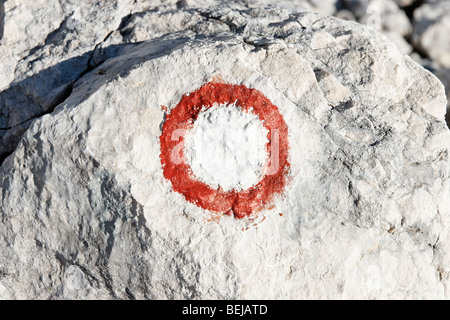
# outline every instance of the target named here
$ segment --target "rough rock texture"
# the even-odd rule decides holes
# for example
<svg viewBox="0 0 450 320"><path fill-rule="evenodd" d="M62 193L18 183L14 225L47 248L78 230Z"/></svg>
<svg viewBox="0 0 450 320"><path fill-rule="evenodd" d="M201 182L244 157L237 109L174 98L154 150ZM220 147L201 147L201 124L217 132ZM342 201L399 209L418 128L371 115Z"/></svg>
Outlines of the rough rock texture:
<svg viewBox="0 0 450 320"><path fill-rule="evenodd" d="M450 98L449 100L450 94L450 68L444 68L436 66L436 68L434 69L430 69L434 71L433 72L445 86L447 99L447 110L446 119L448 125L450 122Z"/></svg>
<svg viewBox="0 0 450 320"><path fill-rule="evenodd" d="M283 9L231 9L193 9L186 0L174 11L147 11L129 17L84 59L85 71L60 85L74 82L54 111L33 121L14 152L0 166L0 298L130 298L422 298L448 298L450 280L449 187L449 132L444 121L446 100L443 86L437 78L400 52L385 36L360 24L309 13L291 13ZM289 128L291 180L283 195L275 199L273 206L248 219L238 220L228 216L218 217L184 200L163 177L159 156L159 138L165 117L184 94L215 78L261 90L281 111ZM88 67L89 60L101 63L97 68ZM23 99L33 100L33 92L25 92ZM52 65L63 70L65 60Z"/></svg>
<svg viewBox="0 0 450 320"><path fill-rule="evenodd" d="M450 89L448 62L450 58L449 36L450 32L450 2L446 0L342 0L341 5L353 14L358 22L371 26L379 30L385 35L399 48L401 52L410 55L420 64L431 71L442 81L446 88L447 96ZM335 15L342 18L352 20L348 15L346 10L340 9ZM448 102L446 110L450 110L450 102ZM449 125L450 117L446 117Z"/></svg>
<svg viewBox="0 0 450 320"><path fill-rule="evenodd" d="M447 99L450 97L450 68L446 68L435 62L427 58L423 58L417 54L413 54L412 56L417 63L418 63L438 77L438 78L444 85L446 90L447 102L447 110L446 117L447 125L450 125L450 112L449 114L450 106L450 100Z"/></svg>
<svg viewBox="0 0 450 320"><path fill-rule="evenodd" d="M78 1L63 0L37 1L10 0L5 3L6 9L4 35L1 41L0 52L1 61L0 68L0 104L0 160L14 150L20 137L34 119L51 111L71 93L73 83L92 67L91 62L93 51L98 43L105 41L112 31L116 30L129 15L149 8L145 1L124 0L120 1L90 1L81 7ZM151 1L152 5L164 8L160 1Z"/></svg>
<svg viewBox="0 0 450 320"><path fill-rule="evenodd" d="M422 8L420 0L407 4L397 4L390 0L283 0L279 1L265 0L236 0L224 2L218 0L198 1L194 0L120 1L93 1L83 2L64 0L36 1L10 0L6 2L5 37L0 43L0 162L13 151L28 126L37 118L52 111L55 107L69 96L75 81L107 59L115 56L137 43L189 28L195 32L206 32L206 28L233 28L236 22L232 16L228 16L222 21L209 21L208 25L202 23L206 17L199 14L190 16L193 20L187 22L185 13L179 9L189 10L197 8L205 9L214 5L223 5L236 10L257 9L263 6L273 9L278 7L284 9L280 14L310 11L328 15L334 15L347 20L355 20L380 30L405 54L417 55L418 50L423 56L418 61L428 61L428 55L420 46L420 35L427 29L416 25L435 25L432 32L442 38L448 33L443 24L437 22L449 17L450 13L439 1L429 1L427 11L438 12L427 19L416 22L414 38L419 40L411 44L411 24L408 20L415 12ZM430 68L443 81L448 78L444 75L447 69ZM0 4L0 29L2 25L2 0ZM404 12L396 5L406 6ZM450 88L450 83L444 82L445 86ZM437 45L443 47L447 41ZM427 62L423 66L431 65Z"/></svg>
<svg viewBox="0 0 450 320"><path fill-rule="evenodd" d="M169 33L190 28L200 28L197 24L206 19L199 14L187 16L193 21L183 20L187 17L185 12L174 12L180 8L207 7L222 2L217 0L205 1L136 1L132 0L110 1L91 0L80 5L78 1L63 0L39 1L10 0L5 3L6 9L4 36L0 43L0 162L15 149L22 135L34 119L50 112L69 96L74 82L87 72L105 60L118 54L125 44L148 40ZM302 0L295 3L288 1L281 1L276 5L296 11L315 10L327 14L333 14L335 10L334 0L325 1L310 1ZM245 9L265 4L273 6L269 1L229 1L229 8ZM205 28L221 24L223 28L229 28L224 22L212 21ZM233 24L233 17L229 16L229 23Z"/></svg>

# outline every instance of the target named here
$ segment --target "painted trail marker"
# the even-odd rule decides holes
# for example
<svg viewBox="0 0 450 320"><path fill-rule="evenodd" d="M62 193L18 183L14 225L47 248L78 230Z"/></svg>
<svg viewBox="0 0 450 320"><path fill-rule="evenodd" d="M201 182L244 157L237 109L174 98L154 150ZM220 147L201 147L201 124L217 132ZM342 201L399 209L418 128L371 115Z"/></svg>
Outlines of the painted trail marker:
<svg viewBox="0 0 450 320"><path fill-rule="evenodd" d="M289 147L287 126L277 107L258 90L248 88L243 85L209 82L197 90L184 95L181 100L168 114L160 137L161 149L160 157L165 178L171 182L173 190L182 194L186 200L206 210L224 213L239 218L244 218L270 205L274 196L281 193L284 189L290 165L288 159ZM242 161L243 157L249 161ZM219 139L214 141L211 137ZM200 124L205 124L199 129Z"/></svg>

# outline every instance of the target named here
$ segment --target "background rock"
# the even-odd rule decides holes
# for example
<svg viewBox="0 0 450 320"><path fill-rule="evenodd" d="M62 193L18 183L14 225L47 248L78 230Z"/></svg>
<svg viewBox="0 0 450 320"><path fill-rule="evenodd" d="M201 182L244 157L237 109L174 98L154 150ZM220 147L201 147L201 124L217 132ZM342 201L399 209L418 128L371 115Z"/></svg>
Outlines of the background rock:
<svg viewBox="0 0 450 320"><path fill-rule="evenodd" d="M44 66L1 93L12 100L20 96L30 111L23 119L54 110L33 120L15 150L0 166L0 298L21 298L58 299L78 298L162 299L397 298L448 298L449 278L449 132L444 121L446 99L443 84L375 30L356 23L309 13L291 13L285 8L238 8L239 2L213 9L206 7L195 9L188 0L130 15L125 19L111 18L111 30L98 44L86 39L72 59L85 67L70 66L66 81L55 71L44 77ZM238 220L224 215L219 221L172 190L162 174L158 141L166 114L161 105L170 111L184 94L219 76L224 80L258 88L279 108L289 128L291 181L284 194L274 200L274 205L250 219ZM58 70L67 70L60 46L49 43L23 58L39 57ZM74 41L73 29L61 34L61 45ZM71 88L57 100L53 90L64 86ZM38 78L51 79L45 91L38 84ZM28 68L18 68L24 75Z"/></svg>
<svg viewBox="0 0 450 320"><path fill-rule="evenodd" d="M414 30L413 39L416 45L428 56L435 62L446 68L450 68L450 2L443 0L432 0L434 1L429 1L414 11Z"/></svg>
<svg viewBox="0 0 450 320"><path fill-rule="evenodd" d="M404 7L413 5L415 2L419 2L416 0L394 0L395 3L400 7Z"/></svg>
<svg viewBox="0 0 450 320"><path fill-rule="evenodd" d="M412 33L412 27L410 22L404 11L399 8L394 1L390 0L344 0L343 3L350 8L361 23L371 26L377 29L395 32L402 36L406 36Z"/></svg>

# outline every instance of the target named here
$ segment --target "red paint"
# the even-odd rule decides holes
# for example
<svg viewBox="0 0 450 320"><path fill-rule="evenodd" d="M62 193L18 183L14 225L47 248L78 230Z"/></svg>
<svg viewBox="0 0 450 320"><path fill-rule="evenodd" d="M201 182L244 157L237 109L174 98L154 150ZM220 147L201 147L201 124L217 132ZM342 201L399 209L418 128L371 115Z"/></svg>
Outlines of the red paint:
<svg viewBox="0 0 450 320"><path fill-rule="evenodd" d="M250 89L243 85L234 85L223 83L209 82L194 92L184 95L180 101L167 116L160 138L161 148L161 161L165 178L171 181L173 190L182 194L186 200L212 212L218 212L233 215L237 218L249 216L269 205L275 194L281 193L286 185L286 177L289 171L288 152L288 129L282 115L278 112L278 108L274 105L259 91L255 89ZM234 103L245 112L249 112L252 107L252 112L258 115L268 131L268 140L270 141L273 130L278 130L279 149L278 170L270 175L265 175L258 184L246 190L225 192L219 188L218 190L212 188L208 185L196 179L184 157L183 150L184 135L179 133L188 132L204 106L206 110L216 104L228 104ZM172 161L172 153L177 154L182 161ZM271 142L269 142L267 148L269 155L271 150ZM266 168L271 168L270 156Z"/></svg>

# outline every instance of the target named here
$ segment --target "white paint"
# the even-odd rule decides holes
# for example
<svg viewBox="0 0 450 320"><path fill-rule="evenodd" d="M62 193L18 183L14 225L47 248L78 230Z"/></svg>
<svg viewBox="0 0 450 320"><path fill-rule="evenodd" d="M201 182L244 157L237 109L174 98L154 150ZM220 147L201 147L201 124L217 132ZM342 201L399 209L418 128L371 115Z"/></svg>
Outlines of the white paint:
<svg viewBox="0 0 450 320"><path fill-rule="evenodd" d="M186 135L185 155L195 177L200 180L216 188L220 187L226 192L234 189L238 191L247 189L258 183L262 177L262 169L268 158L267 149L267 138L268 130L264 127L262 122L256 114L244 111L233 104L227 105L216 105L207 110L200 113L192 128Z"/></svg>

